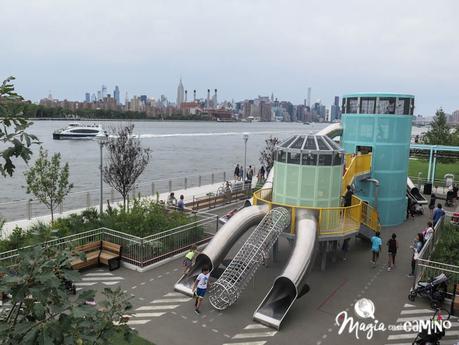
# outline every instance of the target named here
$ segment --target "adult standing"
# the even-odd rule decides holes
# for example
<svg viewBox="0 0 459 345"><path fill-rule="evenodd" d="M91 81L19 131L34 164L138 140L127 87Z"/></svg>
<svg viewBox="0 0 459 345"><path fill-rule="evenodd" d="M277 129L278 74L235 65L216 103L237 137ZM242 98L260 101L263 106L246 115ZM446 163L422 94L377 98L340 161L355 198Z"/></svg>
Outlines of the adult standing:
<svg viewBox="0 0 459 345"><path fill-rule="evenodd" d="M433 226L434 228L436 224L445 214L445 213L443 209L441 204L439 203L433 213L432 222L433 222Z"/></svg>
<svg viewBox="0 0 459 345"><path fill-rule="evenodd" d="M391 237L391 239L389 239L387 243L388 249L388 269L386 270L390 271L394 268L395 264L395 258L397 251L398 247L398 243L396 240L396 235L394 232Z"/></svg>
<svg viewBox="0 0 459 345"><path fill-rule="evenodd" d="M259 171L259 179L264 180L265 176L265 170L264 166L261 166L260 170Z"/></svg>
<svg viewBox="0 0 459 345"><path fill-rule="evenodd" d="M411 277L414 277L416 262L423 246L423 241L424 241L422 233L418 233L413 243L410 247L412 251L411 268L411 273L407 276Z"/></svg>
<svg viewBox="0 0 459 345"><path fill-rule="evenodd" d="M234 178L235 180L239 180L240 172L239 164L237 164L234 171Z"/></svg>
<svg viewBox="0 0 459 345"><path fill-rule="evenodd" d="M435 207L436 201L436 195L433 193L432 192L428 208L430 209L430 213L431 217L433 215L433 211Z"/></svg>
<svg viewBox="0 0 459 345"><path fill-rule="evenodd" d="M346 188L346 192L344 196L343 197L343 205L344 207L348 207L351 206L352 202L352 200L353 192L350 185L347 185Z"/></svg>

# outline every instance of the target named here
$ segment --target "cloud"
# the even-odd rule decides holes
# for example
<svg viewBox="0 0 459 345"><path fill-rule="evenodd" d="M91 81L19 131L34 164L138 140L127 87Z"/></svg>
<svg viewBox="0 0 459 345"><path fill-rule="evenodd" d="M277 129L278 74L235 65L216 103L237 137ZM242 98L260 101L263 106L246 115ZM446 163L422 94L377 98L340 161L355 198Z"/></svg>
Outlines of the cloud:
<svg viewBox="0 0 459 345"><path fill-rule="evenodd" d="M104 83L111 88L116 84L131 94L145 93L157 97L163 93L174 99L178 77L182 74L186 88L198 90L203 96L207 88L218 88L223 98L243 99L273 92L280 98L302 103L308 86L313 86L313 96L331 104L332 97L350 91L373 90L406 91L417 95L418 111L429 114L442 104L450 112L458 107L457 76L459 72L459 24L456 19L459 3L454 0L431 1L417 0L373 2L360 0L336 1L208 0L137 0L131 1L45 0L5 2L0 2L0 20L9 33L0 37L1 49L6 53L0 71L1 75L15 74L18 78L18 88L28 97L35 99L45 96L50 88L60 98L81 99L85 91L94 90Z"/></svg>

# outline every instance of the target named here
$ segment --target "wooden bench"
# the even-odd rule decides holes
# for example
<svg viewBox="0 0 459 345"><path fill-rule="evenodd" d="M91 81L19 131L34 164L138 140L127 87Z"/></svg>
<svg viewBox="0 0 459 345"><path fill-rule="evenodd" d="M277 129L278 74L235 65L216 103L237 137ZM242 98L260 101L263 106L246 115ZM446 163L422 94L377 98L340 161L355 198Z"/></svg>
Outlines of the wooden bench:
<svg viewBox="0 0 459 345"><path fill-rule="evenodd" d="M106 241L102 241L102 246L99 257L99 263L101 263L109 266L109 270L111 271L120 267L121 251L121 245L119 245Z"/></svg>
<svg viewBox="0 0 459 345"><path fill-rule="evenodd" d="M83 260L78 256L72 259L71 263L72 269L78 270L93 266L96 266L100 264L104 264L109 266L109 271L120 267L121 251L121 246L107 241L94 241L86 244L75 248L75 253L85 253L87 259Z"/></svg>

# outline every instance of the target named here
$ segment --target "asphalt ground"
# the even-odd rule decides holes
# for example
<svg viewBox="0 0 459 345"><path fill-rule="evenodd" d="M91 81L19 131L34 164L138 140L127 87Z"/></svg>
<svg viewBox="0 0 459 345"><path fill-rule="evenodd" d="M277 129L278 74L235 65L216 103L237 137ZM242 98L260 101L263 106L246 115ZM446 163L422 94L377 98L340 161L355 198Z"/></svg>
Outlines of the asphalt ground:
<svg viewBox="0 0 459 345"><path fill-rule="evenodd" d="M407 297L413 281L409 276L411 255L410 246L417 232L421 232L429 218L424 214L395 228L382 229L383 249L377 266L370 264L371 256L369 241L357 238L351 241L347 259L343 260L341 251L337 253L336 261L328 260L326 272L321 271L317 260L307 280L312 290L296 301L285 318L279 331L263 326L252 320L253 313L269 290L275 278L282 270L289 256L289 247L286 239L279 240L279 256L277 261L260 268L254 278L247 286L236 303L223 312L213 309L206 298L202 306L200 315L195 314L193 300L173 291L174 284L182 274L181 257L149 271L141 273L124 268L110 272L105 268L95 268L83 272L79 288L90 288L100 290L105 287L120 287L132 296L133 309L129 324L138 331L141 336L159 345L231 344L246 345L281 344L295 345L354 344L411 344L416 332L392 331L376 331L370 340L366 338L367 332L359 331L357 340L355 332L349 334L348 329L338 335L339 327L335 324L338 313L345 311L356 320L368 323L398 324L409 318L428 318L433 314L428 301L420 297L411 303ZM370 299L375 303L375 319L358 319L353 310L355 301L364 297ZM385 244L392 233L396 233L399 246L395 270L387 271L387 248ZM442 344L455 344L459 339L459 322L453 319L453 328L449 330ZM249 234L239 240L227 257L232 258Z"/></svg>

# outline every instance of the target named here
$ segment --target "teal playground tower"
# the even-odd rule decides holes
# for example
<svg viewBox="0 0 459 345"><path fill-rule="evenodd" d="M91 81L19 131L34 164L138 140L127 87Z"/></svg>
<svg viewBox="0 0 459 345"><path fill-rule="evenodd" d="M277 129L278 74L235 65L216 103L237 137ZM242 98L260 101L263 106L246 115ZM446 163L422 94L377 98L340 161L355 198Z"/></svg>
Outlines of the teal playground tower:
<svg viewBox="0 0 459 345"><path fill-rule="evenodd" d="M378 208L381 226L393 226L401 224L405 220L407 203L406 194L406 189L412 118L414 107L414 95L387 93L354 93L343 96L342 107L342 117L343 135L341 142L346 153L372 153L372 161L371 180L365 179L355 181L356 194Z"/></svg>

